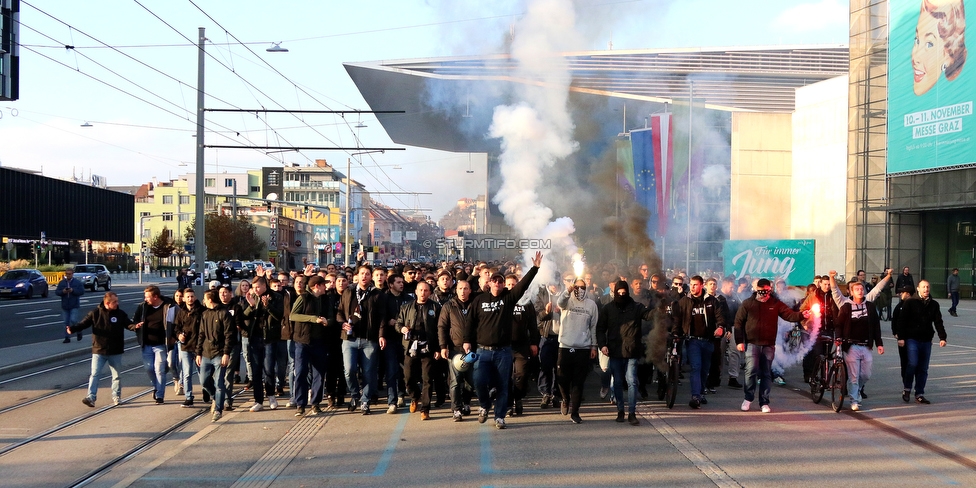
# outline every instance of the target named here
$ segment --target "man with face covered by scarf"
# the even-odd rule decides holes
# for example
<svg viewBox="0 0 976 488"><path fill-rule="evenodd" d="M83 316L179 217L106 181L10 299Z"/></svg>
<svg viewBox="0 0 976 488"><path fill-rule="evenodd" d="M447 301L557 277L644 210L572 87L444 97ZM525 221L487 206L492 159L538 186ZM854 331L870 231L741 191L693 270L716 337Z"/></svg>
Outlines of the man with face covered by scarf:
<svg viewBox="0 0 976 488"><path fill-rule="evenodd" d="M760 389L759 401L762 413L770 413L769 401L770 385L772 381L771 365L774 357L776 336L778 331L777 316L789 322L797 322L810 316L810 311L795 312L771 294L772 288L771 282L766 278L758 280L755 294L743 301L734 319L734 335L738 351L745 352L746 362L745 370L744 399L741 406L741 411L748 411L754 399L758 382Z"/></svg>
<svg viewBox="0 0 976 488"><path fill-rule="evenodd" d="M561 410L562 415L571 415L571 420L577 424L582 422L579 411L584 381L591 366L590 361L597 356L596 326L599 314L598 307L594 301L587 296L586 285L583 279L577 278L572 286L561 294L557 301L557 306L562 310L560 319L559 346L557 361L557 379L563 399Z"/></svg>
<svg viewBox="0 0 976 488"><path fill-rule="evenodd" d="M613 288L613 299L600 310L596 328L597 342L603 354L609 357L609 369L613 377L614 396L617 400L617 422L624 422L623 386L625 380L628 387L627 396L627 404L629 408L628 422L635 426L640 424L636 416L637 368L638 359L643 356L641 325L642 320L652 320L654 309L646 307L632 298L626 281L618 281Z"/></svg>

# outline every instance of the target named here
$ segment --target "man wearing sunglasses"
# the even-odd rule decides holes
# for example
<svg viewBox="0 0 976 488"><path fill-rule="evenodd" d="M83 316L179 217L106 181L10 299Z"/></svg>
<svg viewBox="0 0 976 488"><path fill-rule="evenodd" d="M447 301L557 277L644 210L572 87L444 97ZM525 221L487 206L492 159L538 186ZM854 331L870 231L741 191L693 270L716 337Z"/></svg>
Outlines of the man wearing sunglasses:
<svg viewBox="0 0 976 488"><path fill-rule="evenodd" d="M790 322L798 322L810 316L810 311L796 312L772 295L772 283L766 278L758 280L755 294L742 302L734 321L734 330L737 350L745 353L746 361L744 397L741 407L741 411L748 411L755 398L757 379L761 380L759 401L762 413L770 413L769 398L772 375L771 367L773 360L778 329L778 317Z"/></svg>

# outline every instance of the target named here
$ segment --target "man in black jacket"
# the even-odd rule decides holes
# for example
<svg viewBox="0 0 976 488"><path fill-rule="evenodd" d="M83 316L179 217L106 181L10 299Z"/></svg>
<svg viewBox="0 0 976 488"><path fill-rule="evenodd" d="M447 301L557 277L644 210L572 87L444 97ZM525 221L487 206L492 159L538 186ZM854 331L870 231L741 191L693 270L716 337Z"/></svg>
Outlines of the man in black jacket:
<svg viewBox="0 0 976 488"><path fill-rule="evenodd" d="M907 403L914 383L916 402L922 404L931 403L924 396L933 338L937 332L940 339L939 347L945 347L947 337L938 303L930 296L930 283L926 280L921 280L918 285L918 296L910 299L906 304L903 311L905 318L898 321L899 327L895 334L898 339L898 344L905 347L907 363L903 380L904 388L902 397Z"/></svg>
<svg viewBox="0 0 976 488"><path fill-rule="evenodd" d="M450 379L451 403L454 422L463 421L463 415L470 415L470 399L473 388L472 369L460 370L456 368L453 361L454 355L463 353L462 345L471 299L471 284L466 280L457 281L455 296L444 305L438 320L438 333L441 355L448 360L450 369Z"/></svg>
<svg viewBox="0 0 976 488"><path fill-rule="evenodd" d="M708 402L703 395L714 349L714 339L724 336L726 324L722 306L715 296L704 293L704 279L697 275L690 278L690 293L679 300L673 309L674 315L686 339L688 362L691 368L690 381L691 393L690 408L697 409Z"/></svg>
<svg viewBox="0 0 976 488"><path fill-rule="evenodd" d="M529 301L523 305L517 304L513 311L512 347L513 351L513 371L511 387L512 404L509 415L522 415L524 407L522 401L527 394L528 388L528 377L527 372L529 361L538 355L540 338L537 320L537 314L533 303ZM505 276L505 285L507 290L512 290L518 282L517 275L512 274Z"/></svg>
<svg viewBox="0 0 976 488"><path fill-rule="evenodd" d="M201 316L199 331L196 347L196 363L200 371L202 389L208 392L213 399L212 412L212 421L216 422L221 418L226 394L225 381L225 370L230 363L230 355L233 350L235 336L232 318L227 312L219 297L219 290L210 290L204 294L204 304L207 308Z"/></svg>
<svg viewBox="0 0 976 488"><path fill-rule="evenodd" d="M156 404L163 404L165 391L168 349L175 344L176 339L173 333L173 328L177 307L173 302L164 301L160 289L153 284L144 289L144 301L137 308L129 329L136 331L141 348L144 366L154 390L153 397Z"/></svg>
<svg viewBox="0 0 976 488"><path fill-rule="evenodd" d="M242 304L245 327L249 341L248 345L249 351L248 359L251 364L254 404L249 411L257 412L262 410L265 394L269 399L269 405L272 410L277 408L273 355L269 350L274 348L281 337L281 323L283 315L283 301L280 295L270 289L267 280L263 277L257 277L252 280L251 290L244 296L245 300Z"/></svg>
<svg viewBox="0 0 976 488"><path fill-rule="evenodd" d="M121 362L124 351L124 332L131 322L125 312L118 308L118 295L113 292L106 292L101 304L76 324L67 328L67 335L78 333L87 328L92 327L92 362L87 395L81 402L88 406L94 407L96 400L98 378L105 364L108 363L112 376L112 396L114 405L119 405L121 401L121 387L120 378Z"/></svg>
<svg viewBox="0 0 976 488"><path fill-rule="evenodd" d="M597 342L603 354L609 358L608 367L613 377L613 388L617 406L617 422L624 422L624 405L623 388L625 381L628 387L627 398L627 405L629 409L628 422L635 426L641 424L636 417L637 368L638 360L644 356L644 349L642 341L642 322L653 320L654 309L646 307L632 298L626 281L620 281L614 284L613 299L603 306L599 314L596 329Z"/></svg>
<svg viewBox="0 0 976 488"><path fill-rule="evenodd" d="M508 394L513 360L511 344L512 316L514 308L526 291L537 273L542 260L542 254L537 251L532 261L533 266L512 290L504 289L504 277L499 273L492 274L489 283L489 291L479 295L473 300L463 347L466 353L478 349L479 358L474 367L474 379L480 406L479 422L484 423L487 419L492 403L489 393L491 385L497 389L495 425L498 429L506 429L505 418L508 407Z"/></svg>
<svg viewBox="0 0 976 488"><path fill-rule="evenodd" d="M440 360L440 349L438 345L437 327L441 306L431 298L432 292L431 287L426 281L419 281L415 289L417 298L401 306L396 322L397 330L402 334L405 353L403 368L407 392L411 395L410 412L421 411L421 420L429 420L432 380L431 374L433 361Z"/></svg>
<svg viewBox="0 0 976 488"><path fill-rule="evenodd" d="M195 365L196 346L199 328L199 322L203 313L205 306L197 300L193 288L185 288L183 296L184 305L177 313L175 324L175 333L177 337L181 367L182 382L184 389L185 399L182 405L186 409L194 406L194 398L192 392L193 372Z"/></svg>

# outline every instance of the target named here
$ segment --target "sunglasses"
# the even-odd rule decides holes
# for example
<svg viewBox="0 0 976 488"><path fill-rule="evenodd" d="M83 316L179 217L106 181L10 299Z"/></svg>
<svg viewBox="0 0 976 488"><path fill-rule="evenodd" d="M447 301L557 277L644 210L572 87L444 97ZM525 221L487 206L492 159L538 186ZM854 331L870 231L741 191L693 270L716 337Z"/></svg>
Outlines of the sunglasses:
<svg viewBox="0 0 976 488"><path fill-rule="evenodd" d="M756 291L757 295L761 296L765 296L769 294L772 291L769 289L761 289Z"/></svg>

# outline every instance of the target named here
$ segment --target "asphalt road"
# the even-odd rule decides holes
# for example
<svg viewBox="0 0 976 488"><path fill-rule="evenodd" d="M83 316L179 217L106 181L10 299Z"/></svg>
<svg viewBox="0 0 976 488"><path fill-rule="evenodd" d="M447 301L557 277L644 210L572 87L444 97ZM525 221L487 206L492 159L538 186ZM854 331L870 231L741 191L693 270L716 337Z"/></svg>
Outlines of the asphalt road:
<svg viewBox="0 0 976 488"><path fill-rule="evenodd" d="M598 399L596 374L588 376L582 425L574 425L556 410L540 410L534 388L524 416L511 419L507 430L499 431L470 417L462 423L452 423L448 409L433 409L431 421L421 421L419 414L386 415L380 408L369 418L342 410L298 420L291 409L248 413L250 391L239 397L239 408L213 424L205 414L154 446L120 463L89 486L177 487L252 486L737 486L788 487L866 484L877 486L976 486L976 438L972 434L972 415L976 393L976 376L972 367L976 351L976 302L966 301L959 306L960 317L946 317L949 345L934 348L926 394L932 405L902 402L897 351L884 322L886 354L874 356L874 371L862 412L832 412L827 401L814 405L796 367L786 369L787 386L772 388L772 414L739 411L743 391L722 386L702 410L688 408L688 383L683 383L675 409L666 409L661 402L647 401L638 406L641 426L614 423L614 407ZM165 405L155 405L145 390L149 384L135 348L124 359L123 396L132 400L99 416L0 457L3 486L66 486L83 474L196 411L179 407L179 401L168 388ZM18 405L51 391L70 390L65 394L0 415L0 447L93 411L80 403L88 365L83 359L69 369L11 380L0 378L0 408ZM102 380L97 407L108 404L107 380ZM128 295L123 303L134 304L139 295ZM141 293L138 284L123 290Z"/></svg>
<svg viewBox="0 0 976 488"><path fill-rule="evenodd" d="M29 344L63 338L64 330L60 317L60 298L55 295L52 288L48 298L35 297L29 300L23 299L0 299L0 348ZM113 291L119 295L120 308L132 315L137 305L144 299L143 291L149 282L141 285L135 280L113 281ZM105 292L100 288L94 292L88 291L80 298L81 306L80 318L98 306ZM175 282L160 285L162 292L166 295L172 295L176 288Z"/></svg>

